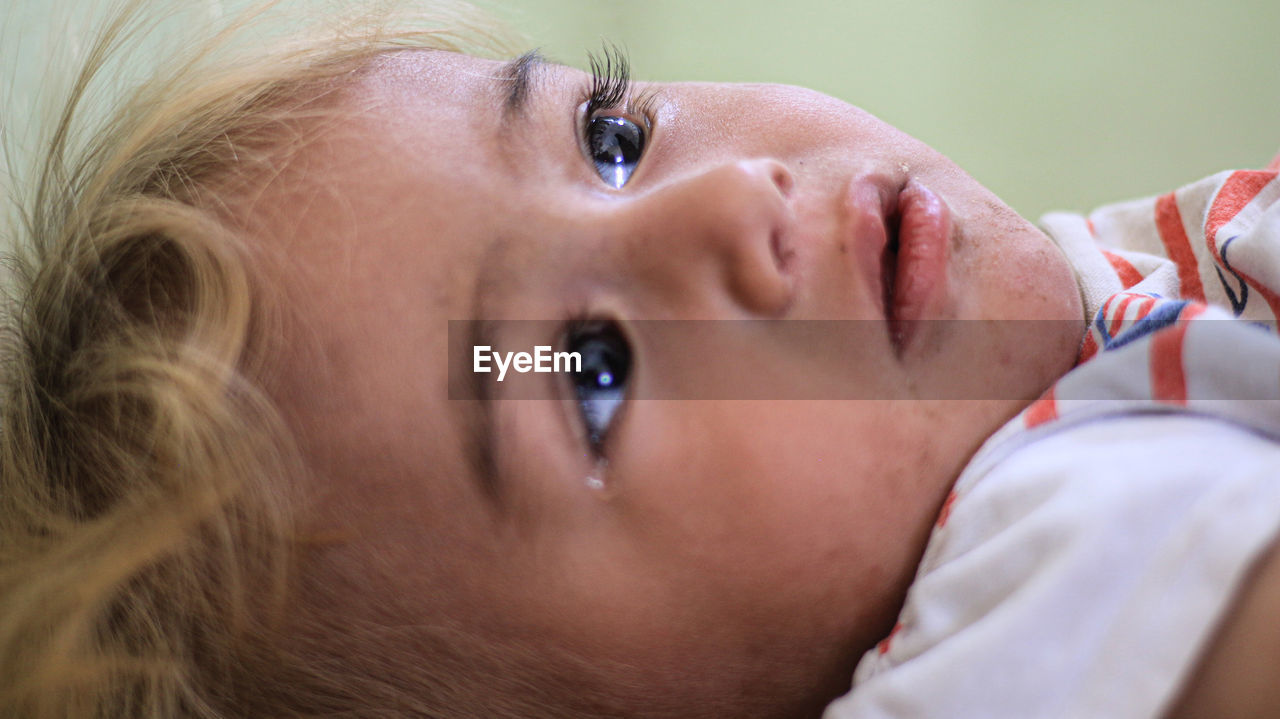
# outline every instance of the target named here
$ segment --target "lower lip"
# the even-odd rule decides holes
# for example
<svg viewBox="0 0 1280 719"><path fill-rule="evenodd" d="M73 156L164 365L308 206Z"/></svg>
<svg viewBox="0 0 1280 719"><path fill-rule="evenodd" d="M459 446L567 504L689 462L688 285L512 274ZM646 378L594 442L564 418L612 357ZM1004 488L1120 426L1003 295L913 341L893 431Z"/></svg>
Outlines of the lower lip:
<svg viewBox="0 0 1280 719"><path fill-rule="evenodd" d="M886 285L886 317L889 323L890 340L899 356L911 346L925 319L938 319L939 304L946 294L952 227L949 208L937 194L913 178L904 187L897 200L898 235L896 261L892 264L891 293Z"/></svg>

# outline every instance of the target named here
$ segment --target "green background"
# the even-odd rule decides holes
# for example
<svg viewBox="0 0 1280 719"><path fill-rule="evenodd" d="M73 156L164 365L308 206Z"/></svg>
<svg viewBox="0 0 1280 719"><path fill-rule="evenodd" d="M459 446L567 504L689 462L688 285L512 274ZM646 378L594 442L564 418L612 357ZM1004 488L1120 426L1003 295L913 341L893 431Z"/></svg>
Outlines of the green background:
<svg viewBox="0 0 1280 719"><path fill-rule="evenodd" d="M508 20L553 58L580 67L605 38L629 49L636 78L780 82L808 85L863 107L942 150L1025 215L1033 218L1050 209L1087 209L1103 202L1163 192L1224 168L1264 166L1280 149L1280 1L1256 0L1219 3L1094 0L1053 3L1005 0L919 0L911 3L807 0L690 1L666 0L481 0L481 4ZM5 0L4 59L5 102L22 104L39 84L39 68L23 67L41 53L40 37L73 21L83 0ZM215 7L223 0L196 0Z"/></svg>
<svg viewBox="0 0 1280 719"><path fill-rule="evenodd" d="M1097 1L1045 2L1002 0L921 0L910 3L806 0L750 0L739 2L656 0L509 0L486 3L538 42L554 58L577 65L606 37L629 49L636 78L783 82L813 87L864 108L940 149L1026 216L1035 217L1051 208L1085 210L1104 202L1164 192L1224 168L1263 166L1280 150L1280 1L1263 0L1218 3Z"/></svg>

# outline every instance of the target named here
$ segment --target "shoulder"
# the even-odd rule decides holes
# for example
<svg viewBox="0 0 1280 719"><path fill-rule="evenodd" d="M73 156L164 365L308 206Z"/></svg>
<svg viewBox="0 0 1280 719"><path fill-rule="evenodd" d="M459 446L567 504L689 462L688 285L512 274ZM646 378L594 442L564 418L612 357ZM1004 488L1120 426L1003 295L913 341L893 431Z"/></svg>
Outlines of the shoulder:
<svg viewBox="0 0 1280 719"><path fill-rule="evenodd" d="M991 502L1012 491L1020 501L1032 494L1046 499L1077 492L1100 500L1103 496L1127 497L1149 493L1167 495L1181 491L1200 492L1235 484L1270 493L1274 490L1280 499L1280 479L1269 481L1280 458L1280 400L1260 400L1239 411L1228 404L1222 416L1118 396L1078 400L1064 390L1054 420L1038 424L1028 420L1014 423L979 454L957 482L958 493Z"/></svg>
<svg viewBox="0 0 1280 719"><path fill-rule="evenodd" d="M855 675L855 691L833 706L828 717L934 715L944 706L949 716L1100 716L1150 719L1174 705L1219 716L1213 703L1242 690L1238 666L1280 666L1280 627L1262 636L1247 636L1280 610L1280 564L1270 549L1280 528L1280 443L1238 424L1188 413L1146 414L1098 419L1048 433L997 459L959 485L941 517L893 634L863 658ZM1220 661L1230 683L1206 672ZM1181 713L1170 719L1186 719L1200 714Z"/></svg>
<svg viewBox="0 0 1280 719"><path fill-rule="evenodd" d="M1144 549L1128 570L1155 581L1142 590L1136 585L1126 600L1152 611L1170 598L1179 605L1161 610L1171 620L1128 635L1134 627L1112 628L1112 637L1125 637L1124 644L1143 647L1142 653L1186 658L1167 667L1176 679L1165 719L1280 717L1280 551L1275 540L1280 519L1280 478L1273 469L1280 465L1280 443L1238 424L1200 415L1138 415L1085 424L1049 438L1009 459L1008 476L1018 476L1038 467L1036 474L1062 477L1063 484L1056 502L1089 507L1097 513L1075 522L1085 535ZM1166 535L1148 519L1157 516L1178 528ZM1099 596L1106 597L1110 591L1094 584ZM1105 665L1110 659L1100 655L1094 660Z"/></svg>
<svg viewBox="0 0 1280 719"><path fill-rule="evenodd" d="M1280 717L1280 622L1275 621L1280 615L1280 551L1274 543L1255 564L1188 678L1166 719L1192 719L1201 717L1218 719Z"/></svg>

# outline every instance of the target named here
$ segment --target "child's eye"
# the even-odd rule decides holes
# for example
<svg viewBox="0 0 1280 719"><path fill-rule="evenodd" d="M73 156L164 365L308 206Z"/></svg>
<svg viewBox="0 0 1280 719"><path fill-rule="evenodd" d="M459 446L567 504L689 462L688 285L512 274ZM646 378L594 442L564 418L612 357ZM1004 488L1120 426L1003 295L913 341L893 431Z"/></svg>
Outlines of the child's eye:
<svg viewBox="0 0 1280 719"><path fill-rule="evenodd" d="M651 92L642 93L640 98L633 95L628 59L617 47L606 44L602 53L590 55L591 80L583 98L583 118L580 125L585 150L600 177L613 188L620 189L629 181L644 152L649 134L655 95Z"/></svg>
<svg viewBox="0 0 1280 719"><path fill-rule="evenodd" d="M620 409L626 394L632 357L629 344L615 322L592 320L574 323L566 333L565 346L567 351L578 353L581 358L581 371L570 373L570 378L590 444L594 453L599 455L616 413Z"/></svg>
<svg viewBox="0 0 1280 719"><path fill-rule="evenodd" d="M597 115L589 119L586 130L586 143L597 172L606 183L615 188L622 188L630 178L643 154L646 138L646 129L626 117L611 115Z"/></svg>

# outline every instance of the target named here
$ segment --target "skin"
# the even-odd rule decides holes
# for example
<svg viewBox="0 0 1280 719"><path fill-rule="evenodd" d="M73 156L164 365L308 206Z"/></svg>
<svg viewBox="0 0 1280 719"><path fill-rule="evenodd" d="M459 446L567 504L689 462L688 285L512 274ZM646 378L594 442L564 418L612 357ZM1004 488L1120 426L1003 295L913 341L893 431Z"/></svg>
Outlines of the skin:
<svg viewBox="0 0 1280 719"><path fill-rule="evenodd" d="M1199 661L1165 719L1274 719L1280 716L1280 688L1276 681L1277 669L1280 665L1280 630L1274 618L1280 609L1280 554L1274 544L1257 562Z"/></svg>
<svg viewBox="0 0 1280 719"><path fill-rule="evenodd" d="M1066 261L1046 237L940 154L856 108L806 89L766 85L638 84L637 93L654 92L652 133L635 175L621 190L604 184L581 149L579 113L588 76L556 65L538 69L524 113L504 115L498 63L436 51L386 55L342 93L338 112L248 208L272 284L293 314L275 394L315 470L309 531L330 539L307 560L317 605L359 621L399 627L447 618L501 641L528 641L563 648L601 667L625 667L626 686L652 707L710 706L718 696L752 716L810 714L847 688L854 662L890 629L940 506L966 460L986 437L1072 365L1083 330L1079 297ZM631 340L633 395L674 396L710 364L725 382L767 378L770 399L628 401L597 452L572 399L489 401L495 462L485 477L472 459L478 402L449 398L447 320L473 318L478 277L484 317L556 319L580 311L617 321ZM879 287L847 196L855 179L927 188L953 220L944 288L926 306L929 319L1038 319L1048 323L932 323L897 350L883 328ZM692 335L666 342L638 319L877 319L832 325L838 352L807 354L741 323L718 323L714 347ZM514 351L557 341L521 324L500 339ZM826 400L867 391L882 399Z"/></svg>

